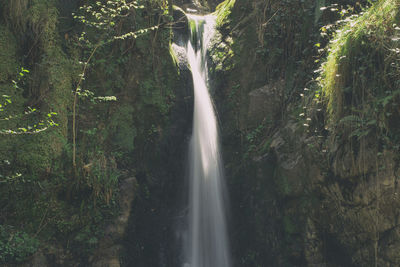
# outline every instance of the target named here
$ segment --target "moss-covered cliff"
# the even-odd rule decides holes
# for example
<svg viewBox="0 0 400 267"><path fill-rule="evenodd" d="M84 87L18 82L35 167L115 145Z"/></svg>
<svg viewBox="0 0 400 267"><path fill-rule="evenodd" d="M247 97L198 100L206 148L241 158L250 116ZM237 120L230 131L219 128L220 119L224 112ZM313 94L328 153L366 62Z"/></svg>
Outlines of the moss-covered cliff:
<svg viewBox="0 0 400 267"><path fill-rule="evenodd" d="M12 101L2 113L2 117L15 116L13 120L1 121L1 129L10 129L29 133L1 135L1 168L0 264L18 264L28 259L41 262L39 266L85 266L99 259L91 257L100 242L102 247L118 245L116 259L122 255L123 232L105 227L111 223L126 228L129 221L125 211L118 217L120 209L131 209L126 203L134 195L139 203L133 208L130 221L137 221L136 216L146 220L146 213L157 207L157 211L168 212L175 199L158 199L174 187L181 167L166 158L182 157L183 151L179 143L185 136L190 117L182 116L189 109L186 85L182 80L170 54L169 48L171 36L167 7L161 3L142 1L143 6L121 17L111 30L116 35L149 27L158 26L141 36L108 42L98 48L90 60L81 82L82 71L93 49L80 35L86 31L86 40L101 40L110 30L103 35L100 28L92 28L75 20L72 14L82 15L82 1L19 0L1 2L0 79L0 93L9 96ZM76 136L72 132L74 95L79 84L76 111ZM57 125L39 133L35 133L36 129L47 127L46 120L50 115ZM76 137L76 168L73 167L73 141ZM22 113L32 107L38 111L26 115ZM110 243L104 239L106 234L115 239ZM141 243L135 229L133 239ZM127 193L122 186L128 186L133 191ZM115 97L116 101L104 101ZM166 216L156 213L157 218ZM95 1L85 3L96 5Z"/></svg>

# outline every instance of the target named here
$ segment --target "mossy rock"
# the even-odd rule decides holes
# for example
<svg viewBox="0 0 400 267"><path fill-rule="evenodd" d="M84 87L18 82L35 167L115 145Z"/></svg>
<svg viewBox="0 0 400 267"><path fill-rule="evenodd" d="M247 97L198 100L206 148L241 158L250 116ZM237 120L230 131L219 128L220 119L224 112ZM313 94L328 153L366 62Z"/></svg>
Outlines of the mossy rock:
<svg viewBox="0 0 400 267"><path fill-rule="evenodd" d="M0 24L0 83L9 81L10 78L16 75L18 67L17 58L17 42L14 36L10 30L6 27Z"/></svg>
<svg viewBox="0 0 400 267"><path fill-rule="evenodd" d="M216 7L216 9L215 13L217 17L216 24L217 22L217 27L221 27L224 25L229 23L230 21L230 16L234 7L236 0L226 0L220 4Z"/></svg>

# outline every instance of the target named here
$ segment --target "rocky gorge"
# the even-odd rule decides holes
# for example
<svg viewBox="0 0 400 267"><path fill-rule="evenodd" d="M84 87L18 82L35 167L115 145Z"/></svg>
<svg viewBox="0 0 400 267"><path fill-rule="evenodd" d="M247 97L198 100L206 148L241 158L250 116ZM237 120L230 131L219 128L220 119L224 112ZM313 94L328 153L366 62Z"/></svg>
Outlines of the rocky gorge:
<svg viewBox="0 0 400 267"><path fill-rule="evenodd" d="M53 111L57 125L37 135L1 135L0 263L11 266L180 266L182 262L182 237L177 230L182 226L185 208L182 204L187 197L186 165L193 110L193 81L183 49L190 27L184 11L200 6L216 15L216 33L208 49L210 87L220 126L220 137L229 201L228 227L233 266L400 266L399 189L399 77L400 2L396 0L364 1L340 0L279 1L275 0L175 1L173 9L164 1L137 1L142 7L120 17L110 29L91 27L73 18L84 5L83 1L19 0L1 1L0 44L0 91L12 98L13 105L1 115L20 114L30 106L40 110L41 115L2 125L0 129L16 129L32 124L48 112ZM74 97L84 62L93 50L79 35L84 31L95 45L98 36L121 36L126 32L154 26L159 26L134 39L117 39L97 48L82 86L87 92L79 95L76 137L72 131ZM100 101L98 96L116 96L116 101ZM76 140L76 168L71 164ZM15 173L20 173L23 179L12 180Z"/></svg>

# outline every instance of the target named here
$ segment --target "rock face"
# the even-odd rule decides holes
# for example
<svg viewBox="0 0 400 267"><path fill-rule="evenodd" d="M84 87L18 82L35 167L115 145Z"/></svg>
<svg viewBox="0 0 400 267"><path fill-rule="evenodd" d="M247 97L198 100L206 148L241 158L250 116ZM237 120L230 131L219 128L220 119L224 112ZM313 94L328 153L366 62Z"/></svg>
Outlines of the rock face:
<svg viewBox="0 0 400 267"><path fill-rule="evenodd" d="M282 81L272 85L266 85L260 88L253 90L249 93L249 99L248 118L247 118L249 126L257 126L265 120L273 121L276 120L282 107L280 106L283 104L282 99L282 93L284 84Z"/></svg>
<svg viewBox="0 0 400 267"><path fill-rule="evenodd" d="M354 147L326 141L332 139L309 135L302 124L294 120L286 120L271 137L269 150L265 155L252 157L252 162L241 167L245 170L239 172L247 184L255 183L249 188L236 193L234 187L231 191L234 197L247 196L251 193L253 199L249 202L241 202L256 218L254 222L248 217L243 224L252 224L260 235L265 234L267 238L256 237L253 242L262 242L269 250L261 250L258 260L263 263L270 259L278 265L299 266L294 263L300 261L302 266L369 266L377 261L377 266L392 266L400 264L397 252L400 246L399 226L400 206L398 179L400 170L397 164L397 159L393 151L386 151L378 158L372 156L377 154L370 142L365 142L366 147L359 148L363 153L354 154ZM377 160L382 161L384 168L378 168Z"/></svg>
<svg viewBox="0 0 400 267"><path fill-rule="evenodd" d="M239 266L400 266L400 224L400 205L398 180L400 169L397 136L392 146L383 146L377 132L364 136L354 136L355 128L329 123L329 114L320 102L316 108L318 99L304 96L310 90L308 81L303 75L308 72L309 77L314 77L312 63L307 59L312 57L311 37L314 30L312 25L318 25L319 21L332 19L318 9L326 1L305 1L300 9L294 2L282 4L278 1L270 1L268 5L258 0L249 5L247 1L237 0L228 17L219 24L219 35L211 55L214 68L212 72L217 106L221 117L223 150L232 204L232 235L233 253ZM302 39L291 29L298 27L290 21L296 16L301 16L311 33L309 39ZM311 57L296 54L298 50L289 47L293 42ZM280 39L288 37L290 44ZM349 1L339 1L344 5ZM390 120L384 124L391 125Z"/></svg>
<svg viewBox="0 0 400 267"><path fill-rule="evenodd" d="M175 36L180 38L178 42L177 39L175 42L177 42L181 43L188 38L189 32L188 20L185 13L184 12L180 7L174 6L173 16L174 22L174 28L173 26L174 36Z"/></svg>
<svg viewBox="0 0 400 267"><path fill-rule="evenodd" d="M136 178L132 178L134 177L123 180L120 186L119 204L120 210L120 215L106 228L105 232L105 236L100 240L98 248L93 257L92 262L93 267L120 267L120 254L122 250L122 245L121 243L125 233L128 225L128 221L132 207L132 203L135 197L137 184Z"/></svg>

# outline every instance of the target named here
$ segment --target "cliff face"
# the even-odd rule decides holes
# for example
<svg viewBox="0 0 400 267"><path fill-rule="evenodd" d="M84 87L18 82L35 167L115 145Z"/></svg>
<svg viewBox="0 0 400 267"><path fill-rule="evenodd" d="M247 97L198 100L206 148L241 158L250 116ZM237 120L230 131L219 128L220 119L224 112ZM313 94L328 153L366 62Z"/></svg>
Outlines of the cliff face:
<svg viewBox="0 0 400 267"><path fill-rule="evenodd" d="M222 138L232 205L232 241L237 264L241 266L317 266L324 264L331 266L388 266L400 264L395 251L399 250L398 206L398 130L393 126L398 114L398 103L396 79L398 72L392 65L396 64L398 44L396 26L398 22L398 1L382 1L361 15L355 15L339 23L343 26L322 27L339 19L334 10L350 5L349 11L357 13L360 9L359 3L343 1L336 5L323 1L255 1L249 4L244 1L227 1L219 10L219 34L210 53L210 59L214 64L214 86L222 127ZM331 27L338 27L338 32L327 39L320 36L329 34ZM323 55L319 50L326 46Z"/></svg>

